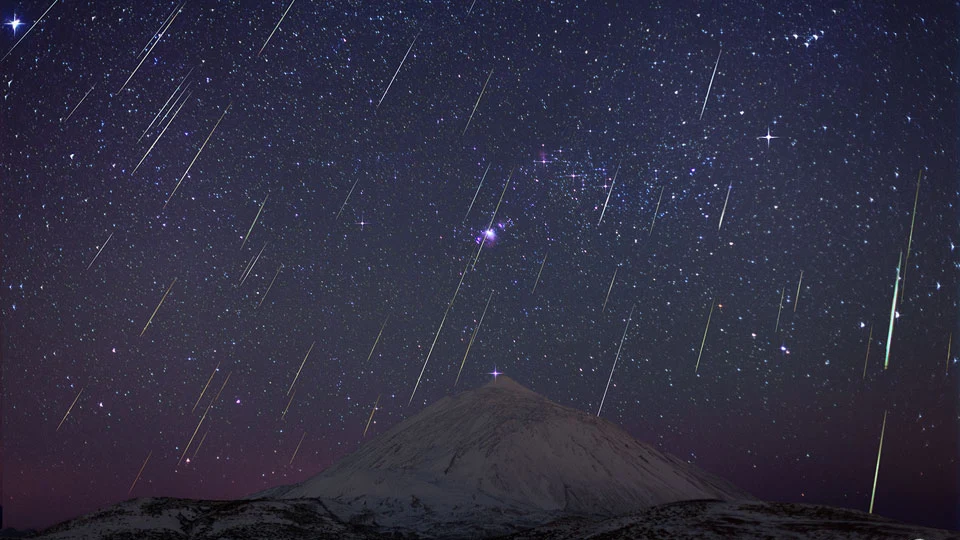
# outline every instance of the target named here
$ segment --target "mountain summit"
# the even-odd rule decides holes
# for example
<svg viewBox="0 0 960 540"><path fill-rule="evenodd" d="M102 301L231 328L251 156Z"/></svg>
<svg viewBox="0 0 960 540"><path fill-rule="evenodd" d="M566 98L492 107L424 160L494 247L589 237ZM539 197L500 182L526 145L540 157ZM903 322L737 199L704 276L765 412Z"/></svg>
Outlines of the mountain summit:
<svg viewBox="0 0 960 540"><path fill-rule="evenodd" d="M379 436L319 474L298 484L272 489L257 495L283 499L318 498L335 503L330 508L344 520L373 520L378 526L429 534L444 531L447 536L456 524L485 523L491 533L504 533L566 515L618 516L660 504L697 499L744 500L752 497L727 482L637 440L609 421L549 401L503 375L482 387L444 398Z"/></svg>

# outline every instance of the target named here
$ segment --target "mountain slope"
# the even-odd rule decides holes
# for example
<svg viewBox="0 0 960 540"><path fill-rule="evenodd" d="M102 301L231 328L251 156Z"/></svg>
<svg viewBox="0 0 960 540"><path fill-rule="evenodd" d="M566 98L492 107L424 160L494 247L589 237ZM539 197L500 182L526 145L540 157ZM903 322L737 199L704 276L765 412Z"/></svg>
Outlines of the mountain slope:
<svg viewBox="0 0 960 540"><path fill-rule="evenodd" d="M561 515L615 516L666 503L694 499L744 500L752 497L734 486L637 440L610 422L552 402L503 376L481 388L443 399L361 447L326 470L300 484L268 490L257 495L281 498L317 497L341 503L339 507L330 507L345 520L364 514L375 515L378 525L430 534L463 522L484 523L494 532L504 532L544 522Z"/></svg>

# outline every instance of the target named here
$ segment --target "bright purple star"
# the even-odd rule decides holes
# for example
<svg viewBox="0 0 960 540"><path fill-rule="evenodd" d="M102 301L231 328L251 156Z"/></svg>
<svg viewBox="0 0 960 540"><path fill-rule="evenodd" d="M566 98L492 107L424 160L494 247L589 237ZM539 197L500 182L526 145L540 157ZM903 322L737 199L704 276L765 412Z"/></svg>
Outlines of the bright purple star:
<svg viewBox="0 0 960 540"><path fill-rule="evenodd" d="M504 373L497 371L497 368L495 367L494 371L490 372L489 375L491 375L495 378L493 379L496 380L497 376L501 375Z"/></svg>
<svg viewBox="0 0 960 540"><path fill-rule="evenodd" d="M11 26L15 36L18 27L23 24L19 18L15 15L14 14L14 18L10 21L4 24Z"/></svg>

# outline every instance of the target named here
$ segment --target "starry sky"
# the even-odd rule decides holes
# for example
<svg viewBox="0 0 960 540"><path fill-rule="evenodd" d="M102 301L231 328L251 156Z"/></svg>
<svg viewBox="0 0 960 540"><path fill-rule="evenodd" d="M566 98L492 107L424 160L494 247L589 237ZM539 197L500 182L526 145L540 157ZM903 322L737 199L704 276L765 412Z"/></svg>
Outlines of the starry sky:
<svg viewBox="0 0 960 540"><path fill-rule="evenodd" d="M448 394L481 386L495 370L563 405L603 416L643 440L732 481L760 498L868 509L882 429L885 433L873 511L884 516L940 527L958 527L958 223L958 6L952 3L748 2L613 2L459 0L448 2L4 2L0 8L0 186L2 357L2 503L7 527L40 527L132 497L231 498L307 478L358 447L375 404L368 439Z"/></svg>

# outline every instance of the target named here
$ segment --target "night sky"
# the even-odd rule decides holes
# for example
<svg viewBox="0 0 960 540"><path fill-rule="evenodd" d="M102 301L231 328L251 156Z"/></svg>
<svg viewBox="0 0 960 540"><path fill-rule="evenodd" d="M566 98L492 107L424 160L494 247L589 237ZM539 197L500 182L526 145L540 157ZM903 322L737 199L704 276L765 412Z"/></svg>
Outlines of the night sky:
<svg viewBox="0 0 960 540"><path fill-rule="evenodd" d="M596 415L616 359L601 415L639 437L763 498L868 509L885 410L887 414L874 511L893 518L940 527L958 527L958 267L958 5L951 3L800 2L684 3L457 0L453 2L63 2L2 3L0 37L0 230L2 234L2 500L6 527L40 527L135 496L231 498L307 478L358 447L375 403L368 439L449 394L481 386L497 371L562 404ZM884 370L895 287L897 317ZM490 303L465 362L463 357L489 297Z"/></svg>

